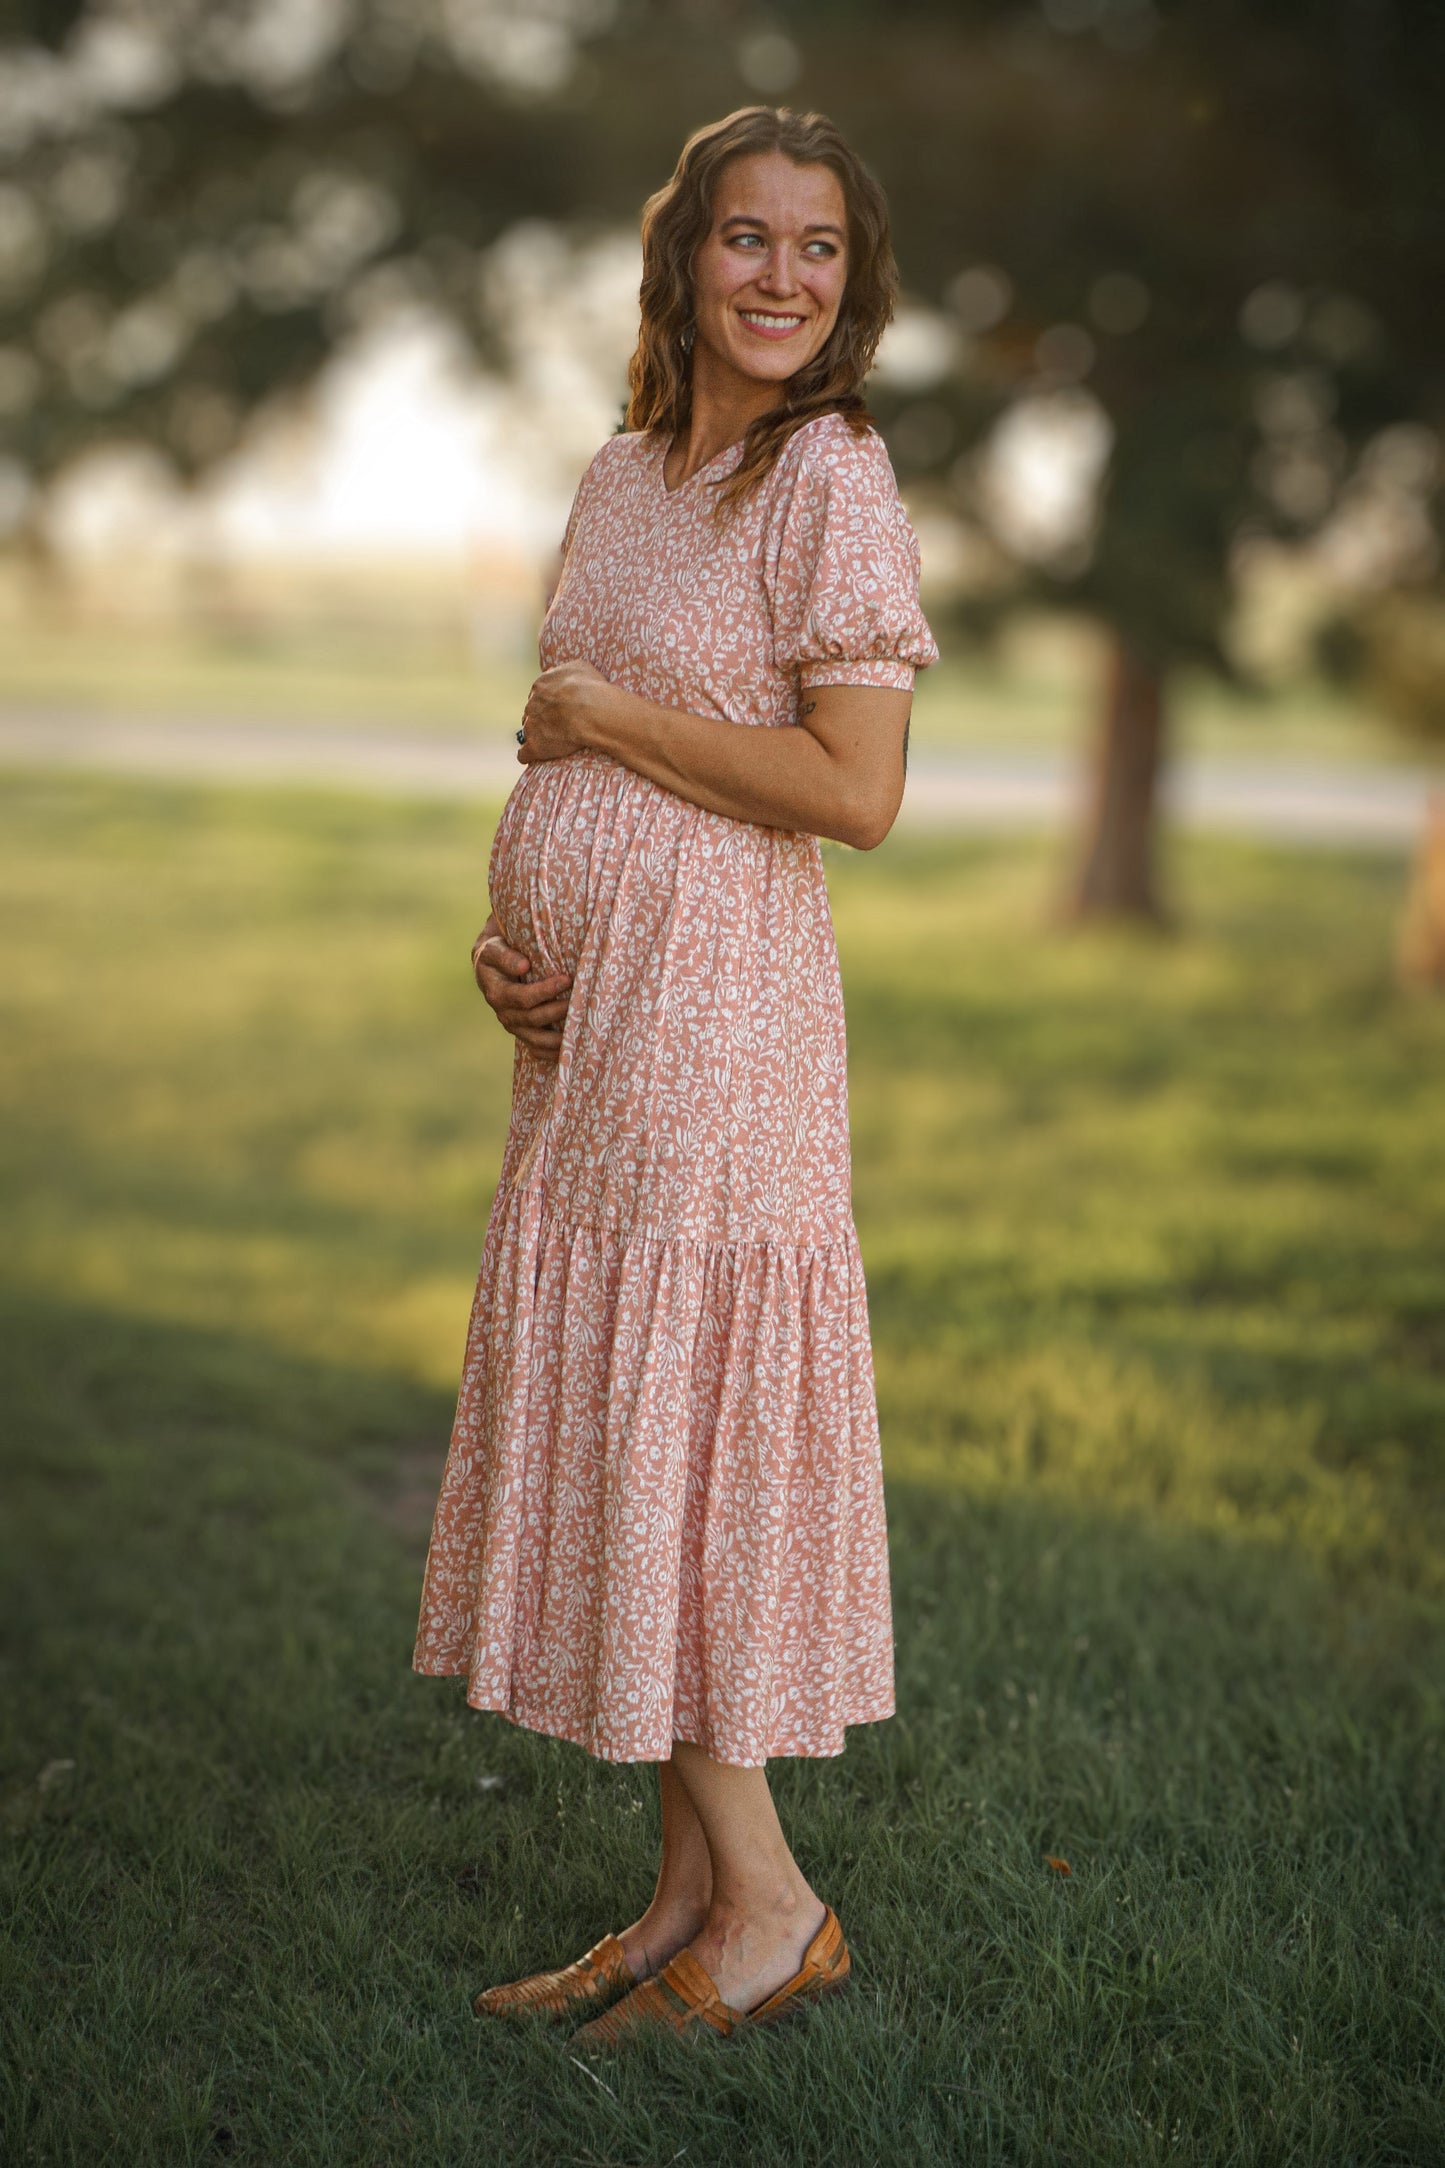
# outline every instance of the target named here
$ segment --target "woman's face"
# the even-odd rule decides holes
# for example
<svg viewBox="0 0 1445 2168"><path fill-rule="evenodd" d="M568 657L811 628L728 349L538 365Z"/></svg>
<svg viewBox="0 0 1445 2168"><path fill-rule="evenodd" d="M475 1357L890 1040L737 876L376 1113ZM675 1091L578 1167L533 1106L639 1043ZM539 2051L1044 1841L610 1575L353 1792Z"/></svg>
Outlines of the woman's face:
<svg viewBox="0 0 1445 2168"><path fill-rule="evenodd" d="M831 334L843 297L847 273L846 207L840 181L827 165L798 165L779 151L744 154L729 161L718 177L711 229L693 259L696 364L720 366L760 383L782 383L813 359Z"/></svg>

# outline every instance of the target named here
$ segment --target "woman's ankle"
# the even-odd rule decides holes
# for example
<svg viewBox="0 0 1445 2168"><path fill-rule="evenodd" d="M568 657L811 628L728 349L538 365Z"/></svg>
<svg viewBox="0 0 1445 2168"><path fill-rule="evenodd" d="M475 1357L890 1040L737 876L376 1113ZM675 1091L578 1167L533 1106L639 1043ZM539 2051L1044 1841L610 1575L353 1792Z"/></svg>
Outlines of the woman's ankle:
<svg viewBox="0 0 1445 2168"><path fill-rule="evenodd" d="M638 1921L622 1932L620 1939L630 1967L637 1979L641 1980L657 1972L700 1933L708 1917L708 1903L659 1903L655 1900Z"/></svg>
<svg viewBox="0 0 1445 2168"><path fill-rule="evenodd" d="M707 1913L707 1925L718 1928L773 1924L788 1928L822 1913L822 1903L795 1865L789 1873L753 1879L724 1888L715 1888Z"/></svg>

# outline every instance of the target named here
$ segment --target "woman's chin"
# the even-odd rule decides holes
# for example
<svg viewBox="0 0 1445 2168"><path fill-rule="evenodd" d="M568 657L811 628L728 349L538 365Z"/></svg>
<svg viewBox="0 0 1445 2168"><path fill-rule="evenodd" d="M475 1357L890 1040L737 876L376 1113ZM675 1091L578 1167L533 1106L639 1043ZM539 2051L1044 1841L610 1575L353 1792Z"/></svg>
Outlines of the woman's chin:
<svg viewBox="0 0 1445 2168"><path fill-rule="evenodd" d="M754 382L783 385L813 358L804 345L795 346L790 342L771 343L744 351L730 353L727 359L736 372Z"/></svg>
<svg viewBox="0 0 1445 2168"><path fill-rule="evenodd" d="M757 383L783 384L811 361L824 342L801 331L781 339L734 330L730 325L715 336L699 336L699 358L706 353L707 360L728 374Z"/></svg>

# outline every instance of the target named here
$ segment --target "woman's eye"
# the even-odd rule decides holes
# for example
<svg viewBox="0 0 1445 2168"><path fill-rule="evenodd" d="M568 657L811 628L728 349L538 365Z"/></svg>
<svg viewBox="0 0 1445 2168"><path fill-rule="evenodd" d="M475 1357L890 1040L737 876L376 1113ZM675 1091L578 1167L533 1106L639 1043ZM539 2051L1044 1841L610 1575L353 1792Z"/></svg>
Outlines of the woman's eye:
<svg viewBox="0 0 1445 2168"><path fill-rule="evenodd" d="M728 245L754 253L766 249L766 240L759 232L739 232L728 236ZM804 253L815 260L827 260L836 257L839 252L837 244L821 238L804 244Z"/></svg>

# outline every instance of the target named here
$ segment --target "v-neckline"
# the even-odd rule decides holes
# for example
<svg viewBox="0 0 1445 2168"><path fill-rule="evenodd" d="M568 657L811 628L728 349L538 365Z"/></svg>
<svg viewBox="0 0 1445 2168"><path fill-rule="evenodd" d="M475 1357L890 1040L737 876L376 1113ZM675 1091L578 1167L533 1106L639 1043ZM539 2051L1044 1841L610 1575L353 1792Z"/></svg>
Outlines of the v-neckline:
<svg viewBox="0 0 1445 2168"><path fill-rule="evenodd" d="M692 473L672 488L666 482L666 461L672 447L671 438L663 440L657 467L657 473L662 494L670 500L680 496L724 459L740 450L745 440L740 439L725 447Z"/></svg>

